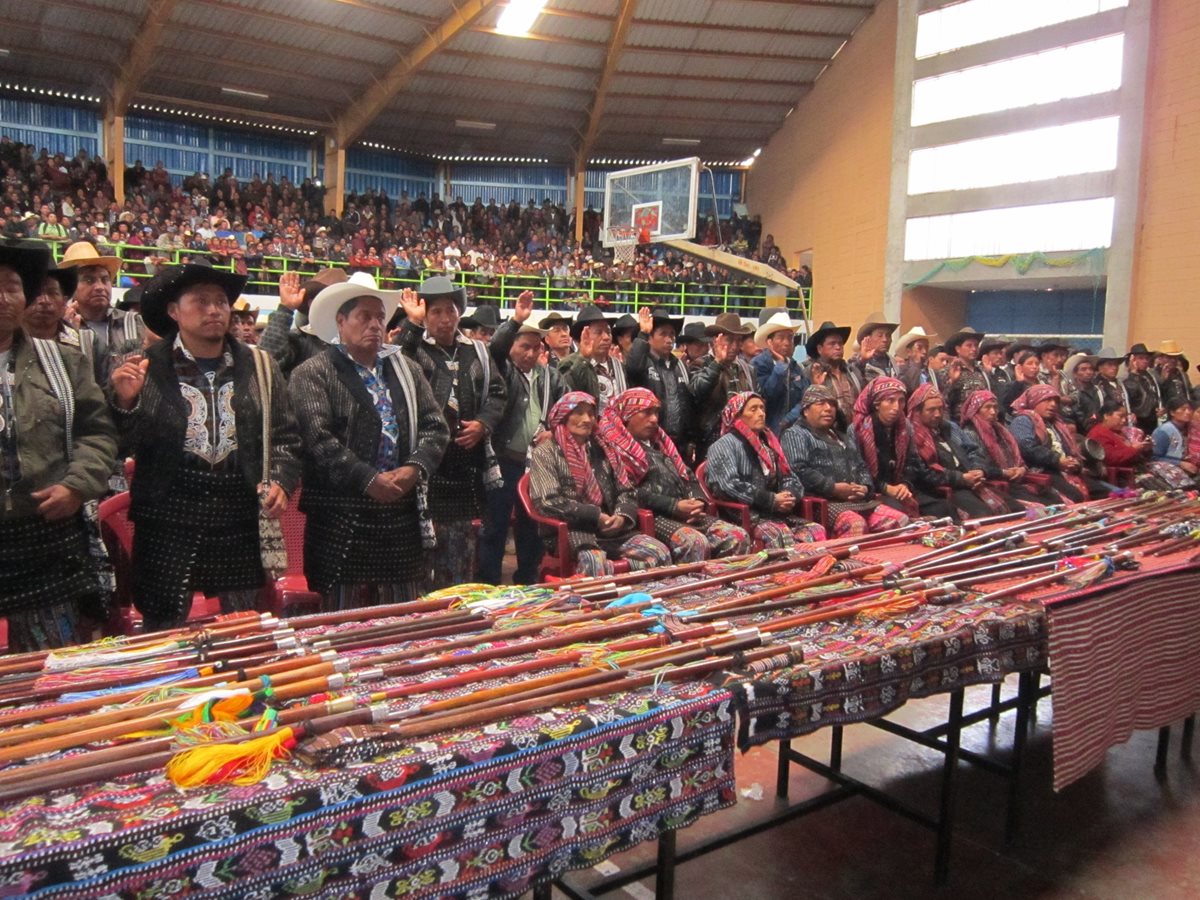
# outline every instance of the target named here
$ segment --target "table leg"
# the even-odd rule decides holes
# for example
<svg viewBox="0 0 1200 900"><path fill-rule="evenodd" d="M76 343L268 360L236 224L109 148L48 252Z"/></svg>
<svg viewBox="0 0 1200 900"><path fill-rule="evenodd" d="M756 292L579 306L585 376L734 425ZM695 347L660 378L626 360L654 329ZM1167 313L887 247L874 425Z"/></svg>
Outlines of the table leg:
<svg viewBox="0 0 1200 900"><path fill-rule="evenodd" d="M676 832L672 830L661 834L658 843L657 864L655 890L657 900L673 900L675 879Z"/></svg>
<svg viewBox="0 0 1200 900"><path fill-rule="evenodd" d="M1011 754L1008 793L1008 805L1005 829L1005 840L1010 843L1015 839L1019 829L1022 763L1028 736L1028 723L1031 706L1037 702L1033 673L1022 672L1019 676L1013 743Z"/></svg>
<svg viewBox="0 0 1200 900"><path fill-rule="evenodd" d="M834 726L831 730L830 755L830 768L837 772L841 772L843 743L843 726Z"/></svg>
<svg viewBox="0 0 1200 900"><path fill-rule="evenodd" d="M1154 768L1154 774L1158 781L1166 781L1166 769L1171 727L1165 726L1159 729L1155 763Z"/></svg>
<svg viewBox="0 0 1200 900"><path fill-rule="evenodd" d="M945 737L945 757L943 770L937 833L937 849L935 861L935 882L939 885L945 884L948 872L950 852L953 835L953 825L956 795L956 775L958 763L963 711L964 691L960 687L951 694L947 729Z"/></svg>
<svg viewBox="0 0 1200 900"><path fill-rule="evenodd" d="M1196 721L1196 715L1194 714L1184 721L1180 754L1182 759L1190 762L1192 754L1192 747Z"/></svg>
<svg viewBox="0 0 1200 900"><path fill-rule="evenodd" d="M991 714L989 717L992 722L998 721L1000 716L999 706L1002 699L1002 689L1003 681L992 684L991 693L991 699L990 708Z"/></svg>
<svg viewBox="0 0 1200 900"><path fill-rule="evenodd" d="M789 792L790 761L789 757L790 749L790 740L780 740L778 747L777 776L776 794L779 799L787 799Z"/></svg>
<svg viewBox="0 0 1200 900"><path fill-rule="evenodd" d="M553 888L553 884L549 882L536 886L533 890L533 900L552 900Z"/></svg>

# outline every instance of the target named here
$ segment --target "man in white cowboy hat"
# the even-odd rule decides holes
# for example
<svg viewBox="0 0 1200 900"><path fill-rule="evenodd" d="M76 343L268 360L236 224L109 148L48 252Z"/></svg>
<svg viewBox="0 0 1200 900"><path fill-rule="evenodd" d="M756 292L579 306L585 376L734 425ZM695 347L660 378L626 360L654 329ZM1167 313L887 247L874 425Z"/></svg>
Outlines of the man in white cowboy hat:
<svg viewBox="0 0 1200 900"><path fill-rule="evenodd" d="M900 324L887 321L882 312L874 312L869 315L863 325L859 327L856 335L860 350L851 364L858 370L864 384L881 375L894 377L895 371L890 351L893 335Z"/></svg>
<svg viewBox="0 0 1200 900"><path fill-rule="evenodd" d="M502 481L490 438L503 418L507 393L503 374L496 369L486 345L461 334L458 324L465 310L466 292L443 275L426 279L416 292L406 288L399 296L406 318L395 340L426 376L449 425L451 441L439 467L430 480L430 511L441 552L433 554L432 570L426 588L432 590L473 580L478 533L472 522L483 513L485 491L500 488Z"/></svg>
<svg viewBox="0 0 1200 900"><path fill-rule="evenodd" d="M1085 435L1096 422L1105 398L1102 390L1095 382L1097 360L1096 356L1080 351L1068 358L1063 367L1065 395L1065 401L1062 405L1062 415L1073 421L1079 434Z"/></svg>
<svg viewBox="0 0 1200 900"><path fill-rule="evenodd" d="M77 276L77 284L72 299L73 306L79 317L81 335L86 331L97 382L102 385L108 385L110 372L118 365L126 354L142 346L146 327L139 313L114 309L112 305L112 292L121 261L117 256L102 256L93 244L82 240L68 246L59 264L59 269L75 269Z"/></svg>
<svg viewBox="0 0 1200 900"><path fill-rule="evenodd" d="M777 434L781 433L784 420L788 413L798 405L808 381L800 365L794 358L795 339L801 326L791 321L785 309L770 315L755 331L754 340L760 351L753 359L752 366L759 392L765 401L767 426Z"/></svg>
<svg viewBox="0 0 1200 900"><path fill-rule="evenodd" d="M931 340L938 335L934 333L927 333L922 326L914 326L896 342L894 350L897 362L896 377L904 383L910 396L922 384L934 382L934 377L928 368L928 362Z"/></svg>
<svg viewBox="0 0 1200 900"><path fill-rule="evenodd" d="M440 463L450 436L441 408L419 367L395 345L385 344L387 323L398 306L400 291L380 291L370 273L355 273L345 282L326 286L316 294L309 309L309 328L327 347L295 368L287 387L302 438L303 486L301 508L306 514L304 568L310 587L324 596L326 610L343 609L416 599L426 571L425 544L422 534L424 487Z"/></svg>

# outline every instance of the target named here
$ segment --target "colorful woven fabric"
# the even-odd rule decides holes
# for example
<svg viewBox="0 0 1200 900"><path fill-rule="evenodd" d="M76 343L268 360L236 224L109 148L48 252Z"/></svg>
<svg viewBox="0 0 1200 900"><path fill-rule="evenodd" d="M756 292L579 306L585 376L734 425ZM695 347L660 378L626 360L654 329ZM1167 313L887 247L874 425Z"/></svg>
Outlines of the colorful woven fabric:
<svg viewBox="0 0 1200 900"><path fill-rule="evenodd" d="M626 424L634 413L660 407L658 399L650 390L643 388L632 388L625 391L606 406L598 424L597 435L599 440L620 457L632 483L639 484L647 474L651 464L644 449L628 430ZM681 479L687 482L694 476L682 459L672 439L662 428L658 427L648 443L663 453Z"/></svg>
<svg viewBox="0 0 1200 900"><path fill-rule="evenodd" d="M906 391L904 383L895 378L879 377L860 393L855 403L853 429L859 449L873 478L880 478L880 467L874 411L877 402L899 395L902 401ZM895 469L898 477L903 477L907 460L909 432L903 410L901 416L890 428L894 449Z"/></svg>
<svg viewBox="0 0 1200 900"><path fill-rule="evenodd" d="M935 437L931 430L921 422L917 414L924 403L935 397L940 399L941 395L934 384L928 383L918 386L909 399L907 405L907 412L912 430L913 442L918 453L925 463L937 471L943 471L943 467L940 465Z"/></svg>
<svg viewBox="0 0 1200 900"><path fill-rule="evenodd" d="M769 476L777 472L782 476L790 474L791 470L777 437L769 428L764 428L762 432L755 432L741 419L741 414L747 402L752 398L762 400L759 394L747 391L735 394L730 397L722 413L721 422L721 435L734 431L739 434L746 442L756 455L764 473Z"/></svg>
<svg viewBox="0 0 1200 900"><path fill-rule="evenodd" d="M973 426L986 453L997 468L1013 468L1023 465L1019 446L1011 433L997 420L989 422L980 415L980 409L989 402L998 404L998 398L990 391L976 391L967 397L960 412L961 424Z"/></svg>
<svg viewBox="0 0 1200 900"><path fill-rule="evenodd" d="M603 496L588 456L587 445L576 440L568 431L565 423L569 414L580 405L588 404L595 408L596 400L585 391L571 391L559 399L550 410L548 421L554 440L564 454L573 479L582 497L596 506L603 506ZM629 480L619 455L606 447L606 453L618 483L628 484Z"/></svg>

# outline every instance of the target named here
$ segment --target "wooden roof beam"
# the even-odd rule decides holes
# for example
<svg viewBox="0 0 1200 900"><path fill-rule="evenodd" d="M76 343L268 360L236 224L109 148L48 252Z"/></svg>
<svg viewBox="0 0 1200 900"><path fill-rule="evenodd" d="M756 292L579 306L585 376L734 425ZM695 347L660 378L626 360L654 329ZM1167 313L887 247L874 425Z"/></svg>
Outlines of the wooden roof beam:
<svg viewBox="0 0 1200 900"><path fill-rule="evenodd" d="M125 62L118 71L109 96L109 115L123 116L131 99L143 79L149 72L155 60L163 30L174 10L177 0L150 0L141 25L135 33Z"/></svg>
<svg viewBox="0 0 1200 900"><path fill-rule="evenodd" d="M358 138L370 123L406 83L429 62L438 51L464 30L470 28L497 0L465 0L446 20L429 32L424 40L394 64L384 76L369 87L336 121L333 135L339 146L345 147Z"/></svg>
<svg viewBox="0 0 1200 900"><path fill-rule="evenodd" d="M616 74L629 29L632 25L637 5L637 0L622 0L606 50L604 67L598 80L593 98L588 108L587 123L575 150L577 177L581 177L593 145L599 133L606 102L611 83Z"/></svg>

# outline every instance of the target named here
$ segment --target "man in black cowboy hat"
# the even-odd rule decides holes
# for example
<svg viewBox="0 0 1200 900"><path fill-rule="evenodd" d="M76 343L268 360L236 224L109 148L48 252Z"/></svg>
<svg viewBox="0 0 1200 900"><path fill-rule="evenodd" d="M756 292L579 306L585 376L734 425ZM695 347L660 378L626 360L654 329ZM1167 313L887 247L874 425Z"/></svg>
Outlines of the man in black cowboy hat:
<svg viewBox="0 0 1200 900"><path fill-rule="evenodd" d="M1132 412L1138 428L1150 435L1158 425L1163 412L1163 404L1159 384L1150 371L1152 354L1144 343L1138 342L1131 347L1126 358L1127 374L1123 384L1128 393Z"/></svg>
<svg viewBox="0 0 1200 900"><path fill-rule="evenodd" d="M1040 360L1042 369L1038 380L1042 383L1051 385L1062 395L1065 391L1067 386L1064 380L1062 369L1070 353L1070 347L1063 343L1050 339L1038 344L1035 348Z"/></svg>
<svg viewBox="0 0 1200 900"><path fill-rule="evenodd" d="M865 385L860 375L846 363L844 356L845 346L851 331L850 326L838 326L826 320L808 339L805 346L809 358L801 366L808 382L829 387L838 398L838 406L847 422L852 418L855 401ZM793 420L800 415L798 405L794 411Z"/></svg>
<svg viewBox="0 0 1200 900"><path fill-rule="evenodd" d="M463 335L458 328L466 301L465 290L441 275L426 279L415 292L405 288L400 301L407 316L396 342L419 365L448 421L451 441L438 469L430 479L429 507L437 542L428 589L436 589L472 580L478 534L471 523L482 514L485 491L500 488L502 481L490 439L503 418L507 393L503 373L496 368L486 345Z"/></svg>
<svg viewBox="0 0 1200 900"><path fill-rule="evenodd" d="M27 335L46 340L53 340L82 352L87 359L91 360L94 349L94 334L89 329L87 337L83 337L80 332L65 322L68 299L73 296L77 280L77 271L72 268L62 269L50 269L36 298L26 309L23 322L23 329Z"/></svg>
<svg viewBox="0 0 1200 900"><path fill-rule="evenodd" d="M692 373L690 387L694 400L697 420L696 435L696 461L703 461L708 447L720 437L721 417L729 398L737 393L757 390L752 368L740 352L740 342L753 335L754 329L749 323L743 323L736 313L723 313L704 329L710 341L711 351L697 370Z"/></svg>
<svg viewBox="0 0 1200 900"><path fill-rule="evenodd" d="M627 356L625 366L629 387L643 387L653 392L660 404L660 426L671 438L686 460L689 456L689 445L692 441L693 400L686 365L673 354L676 338L683 325L683 318L672 318L664 309L643 307L639 312L639 329Z"/></svg>
<svg viewBox="0 0 1200 900"><path fill-rule="evenodd" d="M979 346L979 358L980 366L990 391L998 396L1004 386L1011 381L1011 377L1005 366L1006 360L1006 350L1010 342L1001 338L991 337L984 337Z"/></svg>
<svg viewBox="0 0 1200 900"><path fill-rule="evenodd" d="M624 365L611 356L612 340L610 321L594 306L589 304L576 316L570 330L571 336L578 346L578 350L560 361L558 368L567 391L583 390L597 399L597 414L609 400L624 392L629 386Z"/></svg>
<svg viewBox="0 0 1200 900"><path fill-rule="evenodd" d="M41 242L0 240L0 493L0 596L7 621L10 650L24 652L87 640L79 624L84 603L103 598L106 589L93 566L84 519L84 506L103 495L117 448L116 433L103 395L94 380L90 363L78 352L51 339L37 339L22 328L22 320L47 285L50 253Z"/></svg>
<svg viewBox="0 0 1200 900"><path fill-rule="evenodd" d="M945 342L945 351L953 357L940 374L939 383L951 421L957 421L962 404L968 396L976 391L989 389L989 384L978 361L980 343L987 336L968 326L952 334Z"/></svg>
<svg viewBox="0 0 1200 900"><path fill-rule="evenodd" d="M573 322L571 316L565 316L557 311L553 311L537 322L537 327L545 333L544 342L551 358L550 362L555 366L570 355L574 349L571 331Z"/></svg>
<svg viewBox="0 0 1200 900"><path fill-rule="evenodd" d="M307 330L307 316L313 300L319 292L328 286L346 282L348 277L344 268L332 267L321 270L302 283L300 273L293 271L282 273L279 282L279 305L268 317L267 324L259 337L258 346L275 358L285 378L301 363L323 352L326 347L325 342ZM300 326L293 331L293 320Z"/></svg>
<svg viewBox="0 0 1200 900"><path fill-rule="evenodd" d="M147 350L144 360L123 362L112 374L112 403L123 440L137 464L137 475L131 485L130 517L136 522L133 556L133 597L148 630L176 627L186 620L194 591L220 597L224 612L254 609L265 577L261 563L258 522L260 508L270 516L282 515L299 480L299 437L281 374L273 359L263 357L271 377L270 435L263 435L263 384L257 382L255 351L228 336L231 307L244 286L246 277L195 264L164 268L146 284L142 312L148 329L164 338ZM269 484L264 485L264 439L270 443Z"/></svg>
<svg viewBox="0 0 1200 900"><path fill-rule="evenodd" d="M462 317L459 324L459 328L465 336L488 344L501 324L500 314L498 308L488 303L477 307L471 315Z"/></svg>
<svg viewBox="0 0 1200 900"><path fill-rule="evenodd" d="M676 339L676 344L683 352L683 361L688 370L690 377L702 368L709 358L711 339L706 331L706 324L697 320L685 325Z"/></svg>
<svg viewBox="0 0 1200 900"><path fill-rule="evenodd" d="M634 316L627 313L620 316L611 326L611 331L614 345L611 352L627 365L629 352L640 329L639 320Z"/></svg>

